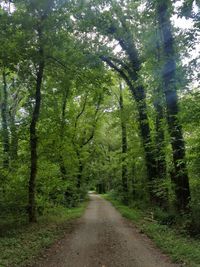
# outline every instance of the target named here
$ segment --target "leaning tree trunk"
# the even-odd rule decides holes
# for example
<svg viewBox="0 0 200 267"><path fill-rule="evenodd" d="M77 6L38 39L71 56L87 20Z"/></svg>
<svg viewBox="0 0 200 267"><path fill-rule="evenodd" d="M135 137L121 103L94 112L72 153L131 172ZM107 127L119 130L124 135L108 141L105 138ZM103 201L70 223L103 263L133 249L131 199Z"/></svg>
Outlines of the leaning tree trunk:
<svg viewBox="0 0 200 267"><path fill-rule="evenodd" d="M160 31L161 37L163 41L163 51L165 62L163 69L163 74L162 74L164 90L167 108L167 118L170 137L173 155L174 173L174 178L175 190L177 206L178 210L187 211L188 205L190 198L190 193L189 182L186 165L185 156L185 145L183 137L182 128L179 122L178 117L178 100L176 88L176 64L174 47L174 42L172 34L172 28L170 20L169 12L169 1L162 1L157 1L157 13Z"/></svg>
<svg viewBox="0 0 200 267"><path fill-rule="evenodd" d="M2 132L3 150L3 166L4 168L8 168L9 166L9 150L10 148L9 144L9 140L8 121L8 109L7 105L8 105L7 101L8 97L7 88L6 73L4 69L2 76L3 80L3 82L2 99L1 108L2 126Z"/></svg>
<svg viewBox="0 0 200 267"><path fill-rule="evenodd" d="M156 201L155 196L153 189L153 183L157 177L157 173L155 155L152 148L152 144L151 135L148 116L147 114L146 95L144 87L142 85L136 86L134 87L132 83L137 82L138 78L137 71L132 70L128 70L128 74L127 74L121 69L114 64L109 58L101 56L101 59L105 62L112 68L116 71L117 71L127 84L132 94L137 106L139 127L142 144L144 150L144 154L147 173L148 190L150 197L151 202L153 203ZM139 62L137 68L137 69L141 67ZM138 58L136 58L134 62L137 60L138 63ZM130 53L133 54L135 53Z"/></svg>
<svg viewBox="0 0 200 267"><path fill-rule="evenodd" d="M35 95L35 104L32 116L30 127L30 140L31 160L30 174L29 185L29 207L28 211L29 217L29 222L36 222L36 210L35 195L35 191L36 183L35 185L36 180L37 168L37 159L38 161L37 148L38 140L37 136L37 132L36 128L39 117L41 100L41 89L43 76L44 68L44 55L43 50L41 47L39 51L40 59L40 60L37 73L36 90Z"/></svg>
<svg viewBox="0 0 200 267"><path fill-rule="evenodd" d="M119 101L121 122L121 136L122 144L121 142L122 148L122 184L124 197L124 202L127 203L128 201L128 175L126 159L127 149L127 131L125 119L124 112L124 105L122 89L122 85L120 82L120 96Z"/></svg>

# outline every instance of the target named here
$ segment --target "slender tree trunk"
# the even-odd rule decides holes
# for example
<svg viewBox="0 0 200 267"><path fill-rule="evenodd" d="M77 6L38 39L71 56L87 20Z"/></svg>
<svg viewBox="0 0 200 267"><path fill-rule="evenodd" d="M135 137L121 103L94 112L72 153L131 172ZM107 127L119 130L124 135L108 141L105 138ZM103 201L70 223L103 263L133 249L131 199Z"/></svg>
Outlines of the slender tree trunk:
<svg viewBox="0 0 200 267"><path fill-rule="evenodd" d="M83 164L81 158L81 154L78 148L77 147L76 152L78 160L78 167L77 182L77 188L79 189L81 188L82 180L83 168Z"/></svg>
<svg viewBox="0 0 200 267"><path fill-rule="evenodd" d="M9 148L10 150L9 140L8 121L8 105L7 101L8 97L7 91L7 87L6 74L4 69L2 76L3 80L2 100L1 108L2 124L2 131L3 149L3 166L4 168L8 168L9 166Z"/></svg>
<svg viewBox="0 0 200 267"><path fill-rule="evenodd" d="M66 109L67 99L68 92L65 92L63 96L62 112L61 117L60 134L60 141L61 145L60 146L60 160L59 162L60 166L60 170L63 181L66 178L67 172L64 161L63 154L62 156L63 148L64 137L65 129L65 113Z"/></svg>
<svg viewBox="0 0 200 267"><path fill-rule="evenodd" d="M36 222L36 211L35 194L37 167L37 159L38 161L37 148L38 141L37 134L37 128L36 130L38 120L39 118L41 99L41 89L43 76L44 68L44 55L43 50L41 47L39 53L40 57L40 60L37 73L36 89L35 96L35 104L32 116L30 127L30 140L31 160L30 176L29 183L29 211L28 209L29 217L29 222Z"/></svg>
<svg viewBox="0 0 200 267"><path fill-rule="evenodd" d="M82 181L83 167L82 161L79 159L79 166L77 178L77 187L80 188L81 188Z"/></svg>
<svg viewBox="0 0 200 267"><path fill-rule="evenodd" d="M124 105L122 88L122 84L120 81L120 96L119 101L121 122L121 129L122 151L122 184L124 196L124 202L127 203L128 199L128 176L126 159L127 149L127 132L125 119L124 112Z"/></svg>
<svg viewBox="0 0 200 267"><path fill-rule="evenodd" d="M10 117L10 128L11 134L10 151L10 157L11 161L15 161L18 157L18 134L16 125L15 120L15 114L12 114Z"/></svg>
<svg viewBox="0 0 200 267"><path fill-rule="evenodd" d="M179 122L178 117L178 100L176 88L176 64L174 47L174 42L172 34L172 28L170 20L169 7L170 1L157 1L157 11L158 19L160 30L161 37L163 41L163 50L165 61L163 69L163 80L164 92L166 101L167 109L167 118L173 155L173 159L175 174L174 180L175 186L176 202L178 210L187 211L188 205L190 198L190 193L189 182L186 165L185 156L185 145L183 137L182 128Z"/></svg>

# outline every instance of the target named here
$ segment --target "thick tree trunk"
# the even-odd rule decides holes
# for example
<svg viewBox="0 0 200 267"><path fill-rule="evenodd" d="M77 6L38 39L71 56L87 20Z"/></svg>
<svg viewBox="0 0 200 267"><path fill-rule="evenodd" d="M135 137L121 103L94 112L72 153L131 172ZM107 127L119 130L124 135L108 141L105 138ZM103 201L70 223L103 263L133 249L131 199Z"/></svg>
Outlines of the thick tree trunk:
<svg viewBox="0 0 200 267"><path fill-rule="evenodd" d="M38 68L36 86L35 100L35 104L32 116L32 118L30 126L30 140L31 160L30 174L29 185L29 207L28 211L29 215L29 222L36 222L36 210L35 195L35 191L36 183L35 185L36 180L37 168L37 162L38 158L37 151L37 147L38 141L37 136L37 132L36 128L39 117L41 100L41 89L43 76L44 68L44 60L43 49L41 48L39 52L40 56L40 62Z"/></svg>
<svg viewBox="0 0 200 267"><path fill-rule="evenodd" d="M4 168L8 168L9 166L9 148L10 150L9 140L8 121L8 107L7 98L8 100L7 87L6 74L4 70L2 76L3 80L3 84L2 97L1 109L2 123L2 131L3 149L3 166Z"/></svg>
<svg viewBox="0 0 200 267"><path fill-rule="evenodd" d="M172 28L170 20L169 11L169 7L170 1L157 1L157 11L158 19L160 30L161 37L163 41L163 50L165 61L163 69L163 80L164 92L166 101L167 109L167 118L172 148L173 154L173 159L175 174L174 180L175 186L175 191L178 211L179 210L187 211L188 205L190 198L190 193L189 182L186 165L185 156L185 146L183 137L182 128L179 122L178 117L178 100L176 88L176 63L175 59L174 42L172 34Z"/></svg>
<svg viewBox="0 0 200 267"><path fill-rule="evenodd" d="M120 82L120 93L119 104L120 108L121 126L121 136L122 144L121 142L122 148L122 184L124 196L124 202L127 203L128 199L128 175L126 159L127 149L127 132L125 119L124 112L124 105L122 88L122 84Z"/></svg>

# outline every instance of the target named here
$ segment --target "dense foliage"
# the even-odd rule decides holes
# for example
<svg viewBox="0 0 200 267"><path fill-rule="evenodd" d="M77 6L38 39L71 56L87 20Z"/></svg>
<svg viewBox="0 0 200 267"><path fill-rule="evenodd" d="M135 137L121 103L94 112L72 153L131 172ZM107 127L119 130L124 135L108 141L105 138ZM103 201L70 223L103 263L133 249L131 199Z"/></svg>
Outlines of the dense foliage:
<svg viewBox="0 0 200 267"><path fill-rule="evenodd" d="M7 221L10 216L15 219L28 217L30 222L34 222L46 209L61 205L73 207L85 198L88 190L95 190L100 193L111 191L126 204L136 203L141 206L154 208L163 223L181 222L186 231L197 234L200 228L200 204L199 200L200 188L199 176L200 170L199 160L200 152L199 123L200 109L199 94L197 45L199 38L199 1L185 1L177 7L169 0L139 1L127 0L121 1L107 0L73 1L55 0L15 0L1 1L0 14L0 45L1 147L0 223ZM174 21L180 18L186 22L188 18L192 27L182 29L174 26Z"/></svg>

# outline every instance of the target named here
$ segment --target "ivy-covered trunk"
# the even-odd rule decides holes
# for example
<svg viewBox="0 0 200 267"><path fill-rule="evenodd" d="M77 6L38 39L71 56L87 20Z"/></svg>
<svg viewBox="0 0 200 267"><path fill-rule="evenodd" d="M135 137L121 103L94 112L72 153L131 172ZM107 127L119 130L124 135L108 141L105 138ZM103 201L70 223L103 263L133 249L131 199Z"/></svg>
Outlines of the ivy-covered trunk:
<svg viewBox="0 0 200 267"><path fill-rule="evenodd" d="M187 211L188 205L190 198L190 193L189 182L186 165L185 156L185 145L183 137L182 128L179 121L178 116L179 109L178 106L178 99L176 87L176 64L174 46L174 42L172 32L172 26L170 20L170 7L169 9L170 1L157 1L157 13L160 31L161 36L161 40L163 40L163 56L165 60L162 76L163 80L163 87L166 101L167 111L167 119L173 155L174 173L173 181L175 185L176 202L178 210Z"/></svg>
<svg viewBox="0 0 200 267"><path fill-rule="evenodd" d="M141 136L142 141L145 154L145 159L147 172L148 184L149 192L151 201L154 203L156 202L156 197L153 189L155 181L157 177L157 173L155 155L153 148L150 129L148 116L147 114L146 95L143 86L140 86L136 88L135 93L135 97L137 104L139 116L139 124Z"/></svg>

